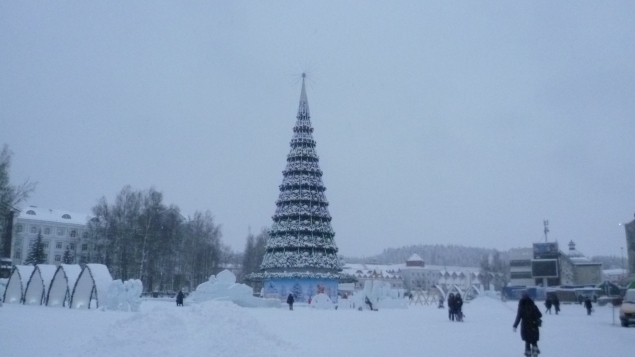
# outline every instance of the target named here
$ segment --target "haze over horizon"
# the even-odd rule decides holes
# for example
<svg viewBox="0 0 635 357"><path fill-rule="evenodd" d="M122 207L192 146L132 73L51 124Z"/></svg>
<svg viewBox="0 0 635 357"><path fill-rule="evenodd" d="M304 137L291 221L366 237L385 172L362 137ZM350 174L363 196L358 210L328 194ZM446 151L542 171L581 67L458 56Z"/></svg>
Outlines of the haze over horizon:
<svg viewBox="0 0 635 357"><path fill-rule="evenodd" d="M112 1L105 3L69 2L61 3L0 2L0 141L14 151L11 180L14 184L29 178L39 184L28 205L88 213L102 195L110 202L126 184L136 189L156 188L186 216L208 208L222 227L224 243L241 252L250 226L253 233L271 225L300 95L300 73L308 72L307 94L336 242L342 255L356 257L376 255L386 248L417 244L447 244L502 249L525 247L543 239L543 220L550 220L550 241L574 242L585 255L619 255L626 242L622 223L632 221L635 210L635 99L635 2L596 3L516 1L512 2L450 3L442 1L402 4L328 1L189 3Z"/></svg>

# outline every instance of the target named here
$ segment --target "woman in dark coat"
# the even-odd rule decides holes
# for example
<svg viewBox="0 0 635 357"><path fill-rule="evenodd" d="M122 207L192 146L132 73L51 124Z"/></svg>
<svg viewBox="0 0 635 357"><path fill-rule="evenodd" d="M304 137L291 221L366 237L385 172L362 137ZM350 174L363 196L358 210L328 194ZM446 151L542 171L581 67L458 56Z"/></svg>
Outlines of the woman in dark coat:
<svg viewBox="0 0 635 357"><path fill-rule="evenodd" d="M584 307L585 307L587 311L587 315L591 315L593 309L592 304L592 303L589 297L586 297L584 301Z"/></svg>
<svg viewBox="0 0 635 357"><path fill-rule="evenodd" d="M179 291L176 297L176 302L177 306L183 306L183 303L184 295L182 291Z"/></svg>
<svg viewBox="0 0 635 357"><path fill-rule="evenodd" d="M447 303L449 315L449 319L452 321L454 321L455 309L455 298L453 293L450 293L448 297Z"/></svg>
<svg viewBox="0 0 635 357"><path fill-rule="evenodd" d="M463 315L462 311L463 301L461 296L458 292L455 296L455 303L454 301L455 306L454 311L456 320L459 321L463 321Z"/></svg>
<svg viewBox="0 0 635 357"><path fill-rule="evenodd" d="M290 293L287 298L287 304L289 305L289 309L292 310L293 310L294 296Z"/></svg>
<svg viewBox="0 0 635 357"><path fill-rule="evenodd" d="M525 293L520 300L518 306L517 316L513 326L515 332L519 324L521 325L521 337L524 342L525 340L525 356L531 356L532 352L536 355L540 353L537 344L539 340L539 328L541 324L541 320L542 314L529 295Z"/></svg>
<svg viewBox="0 0 635 357"><path fill-rule="evenodd" d="M560 312L560 303L559 299L557 295L553 295L552 301L554 306L556 315Z"/></svg>

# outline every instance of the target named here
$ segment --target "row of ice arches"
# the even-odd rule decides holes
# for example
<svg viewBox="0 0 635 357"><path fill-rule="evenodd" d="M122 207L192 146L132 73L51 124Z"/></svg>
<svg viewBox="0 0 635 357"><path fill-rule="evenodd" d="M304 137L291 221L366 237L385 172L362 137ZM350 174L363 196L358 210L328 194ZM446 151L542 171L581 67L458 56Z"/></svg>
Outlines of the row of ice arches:
<svg viewBox="0 0 635 357"><path fill-rule="evenodd" d="M44 264L34 266L28 265L15 265L7 283L3 301L7 303L21 303L27 305L42 305L58 307L65 307L83 309L104 305L108 289L112 282L112 278L106 266L101 264L87 264L82 268L78 265L61 264L60 266Z"/></svg>

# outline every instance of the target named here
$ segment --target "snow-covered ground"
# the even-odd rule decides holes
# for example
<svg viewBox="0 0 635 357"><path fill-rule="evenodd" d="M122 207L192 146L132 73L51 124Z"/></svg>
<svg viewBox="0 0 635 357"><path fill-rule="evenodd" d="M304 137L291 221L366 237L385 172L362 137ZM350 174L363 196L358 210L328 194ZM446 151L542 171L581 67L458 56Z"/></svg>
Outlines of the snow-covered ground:
<svg viewBox="0 0 635 357"><path fill-rule="evenodd" d="M523 346L518 333L511 332L517 302L504 303L487 297L481 297L465 305L465 323L447 321L447 310L429 306L411 306L407 309L383 310L377 312L349 310L328 311L297 307L292 312L285 309L241 308L228 302L210 302L177 308L173 302L159 301L144 301L141 313L69 309L5 304L0 310L0 357L63 356L67 357L84 356L98 357L115 356L137 357L142 356L230 356L235 357L300 356L419 356L423 355L453 357L478 356L497 357L522 356ZM613 326L612 307L596 307L595 315L587 316L581 305L563 305L561 315L544 315L540 346L544 356L631 356L635 339L635 328L622 328L617 319Z"/></svg>

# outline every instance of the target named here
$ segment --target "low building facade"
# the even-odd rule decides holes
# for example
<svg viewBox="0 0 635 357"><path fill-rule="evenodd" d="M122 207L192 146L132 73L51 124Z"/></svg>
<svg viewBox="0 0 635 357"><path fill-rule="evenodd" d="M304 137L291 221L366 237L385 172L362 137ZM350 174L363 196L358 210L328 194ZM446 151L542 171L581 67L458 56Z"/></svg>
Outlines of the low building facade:
<svg viewBox="0 0 635 357"><path fill-rule="evenodd" d="M13 226L11 257L12 263L16 265L23 264L27 258L32 245L41 231L45 249L46 259L45 264L60 264L67 246L69 248L73 257L73 263L81 263L75 258L89 251L87 223L90 218L88 214L75 213L66 211L28 206L19 213Z"/></svg>

